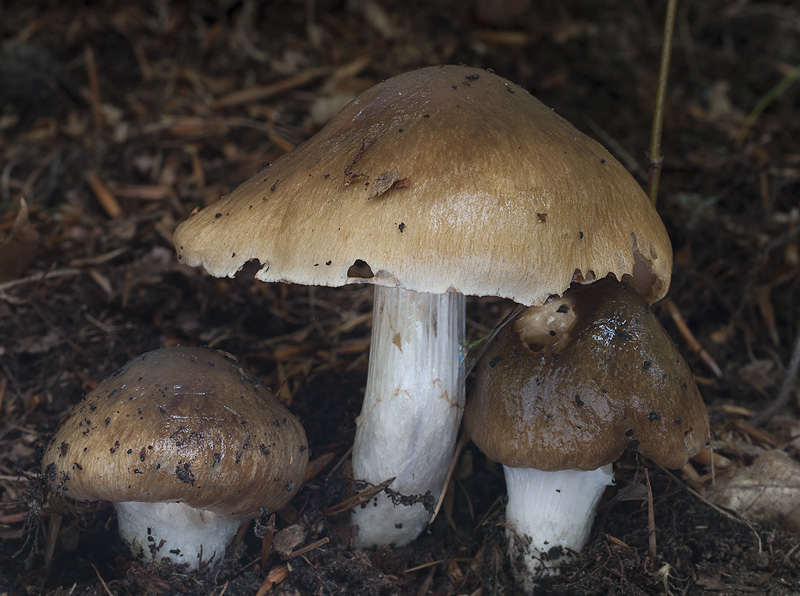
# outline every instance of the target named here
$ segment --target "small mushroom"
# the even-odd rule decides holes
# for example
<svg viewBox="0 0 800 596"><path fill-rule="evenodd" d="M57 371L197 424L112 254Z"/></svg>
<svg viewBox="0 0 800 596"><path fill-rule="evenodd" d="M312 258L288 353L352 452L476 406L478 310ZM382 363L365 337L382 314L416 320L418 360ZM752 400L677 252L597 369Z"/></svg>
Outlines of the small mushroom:
<svg viewBox="0 0 800 596"><path fill-rule="evenodd" d="M465 295L502 296L526 305L542 304L550 295L563 293L573 280L592 280L610 273L628 280L652 301L663 296L668 288L673 254L664 226L637 182L604 148L573 127L523 89L487 70L451 65L414 70L379 83L356 98L314 136L221 199L180 224L173 236L179 260L188 265L204 267L212 276L235 276L250 259L259 261L257 280L331 286L359 283L374 284L373 321L366 392L357 425L353 457L354 477L377 485L394 476L391 489L407 497L398 505L383 494L353 513L356 547L409 543L427 526L430 515L418 498L428 493L435 499L442 490L464 407L463 377L458 361L465 328Z"/></svg>
<svg viewBox="0 0 800 596"><path fill-rule="evenodd" d="M142 558L167 559L198 569L201 563L218 565L241 523L259 516L261 509L273 511L286 505L301 486L308 462L306 437L300 422L257 380L250 376L231 355L207 348L177 347L154 350L133 360L95 387L61 422L46 447L42 463L44 481L52 493L78 501L111 501L117 510L119 532L134 554Z"/></svg>
<svg viewBox="0 0 800 596"><path fill-rule="evenodd" d="M708 415L687 363L641 296L633 289L610 278L587 285L579 285L539 307L531 307L506 326L490 344L476 367L476 376L469 395L464 420L466 430L482 452L504 466L508 499L506 513L509 554L516 579L531 594L538 576L552 573L568 551L580 551L588 539L596 506L606 486L612 483L612 465L629 445L661 466L677 469L700 450L708 438Z"/></svg>

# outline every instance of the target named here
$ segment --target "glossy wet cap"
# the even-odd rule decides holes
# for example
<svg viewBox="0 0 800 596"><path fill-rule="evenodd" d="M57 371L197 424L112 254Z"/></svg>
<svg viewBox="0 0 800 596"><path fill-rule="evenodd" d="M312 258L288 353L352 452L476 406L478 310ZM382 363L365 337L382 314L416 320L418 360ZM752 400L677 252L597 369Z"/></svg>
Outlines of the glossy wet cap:
<svg viewBox="0 0 800 596"><path fill-rule="evenodd" d="M174 501L235 518L256 517L262 507L271 510L282 508L301 487L308 461L306 435L298 420L276 400L270 391L251 376L229 354L205 348L179 347L154 350L135 359L98 385L64 418L46 447L42 464L44 480L52 491L78 501L130 501L153 502Z"/></svg>
<svg viewBox="0 0 800 596"><path fill-rule="evenodd" d="M708 415L690 370L663 327L636 290L607 278L589 285L575 286L563 295L539 307L530 307L498 334L478 363L463 421L474 442L487 456L507 466L533 468L550 471L565 469L591 470L616 461L629 444L635 445L639 452L666 467L679 468L705 444L708 434Z"/></svg>
<svg viewBox="0 0 800 596"><path fill-rule="evenodd" d="M212 276L234 276L248 260L259 260L258 280L333 286L363 282L440 294L452 289L470 295L498 295L529 305L565 291L573 280L603 278L610 272L630 280L650 302L662 298L668 289L672 263L671 246L663 224L635 179L603 148L521 88L489 71L462 66L441 66L415 70L384 81L353 100L316 135L238 187L231 194L180 224L174 238L179 260L191 266L203 266Z"/></svg>

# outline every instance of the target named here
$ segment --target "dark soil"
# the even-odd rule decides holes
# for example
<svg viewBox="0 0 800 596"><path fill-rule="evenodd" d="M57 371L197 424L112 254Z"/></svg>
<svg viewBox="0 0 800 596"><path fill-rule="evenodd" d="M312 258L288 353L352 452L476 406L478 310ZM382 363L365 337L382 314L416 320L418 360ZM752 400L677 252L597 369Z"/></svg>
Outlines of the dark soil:
<svg viewBox="0 0 800 596"><path fill-rule="evenodd" d="M317 130L344 101L388 76L426 65L461 62L493 70L525 87L612 151L644 185L665 7L663 2L587 1L527 2L522 15L485 14L484 2L336 1L91 3L5 1L0 25L0 452L0 594L348 594L514 594L504 553L502 471L470 445L462 455L448 500L429 533L407 548L357 552L348 546L347 516L328 512L352 493L347 460L365 382L371 305L371 287L310 288L256 283L248 269L234 279L217 279L177 265L171 241L172 230L196 207L207 205ZM693 349L663 304L655 307L694 370L711 414L715 448L741 467L766 448L779 447L798 458L798 384L785 407L759 428L745 422L777 396L800 324L800 82L781 89L755 119L746 115L800 63L800 9L795 2L683 2L679 9L664 132L664 163L658 208L674 242L675 264L670 297L710 359ZM209 345L229 351L272 386L304 424L319 471L274 522L278 532L294 524L309 551L285 560L247 528L217 573L191 575L169 565L145 566L130 560L119 544L111 505L61 503L42 493L36 453L65 412L100 380L142 352L175 344ZM629 453L617 466L617 484L603 499L590 545L558 576L544 582L545 594L800 594L800 547L785 525L747 521L713 507L701 496L711 482L711 469L696 461L691 491L689 470L673 474ZM501 299L476 298L469 301L469 334L482 337L512 306ZM4 246L24 197L39 240ZM229 107L220 101L243 89L276 84L271 93ZM657 556L650 558L646 473L652 486ZM386 22L369 18L379 6Z"/></svg>

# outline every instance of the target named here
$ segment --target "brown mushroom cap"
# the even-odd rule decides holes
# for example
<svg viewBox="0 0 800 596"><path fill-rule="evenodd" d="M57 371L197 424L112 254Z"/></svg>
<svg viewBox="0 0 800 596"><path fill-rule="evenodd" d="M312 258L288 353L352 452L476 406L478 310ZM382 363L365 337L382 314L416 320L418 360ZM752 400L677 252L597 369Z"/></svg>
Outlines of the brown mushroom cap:
<svg viewBox="0 0 800 596"><path fill-rule="evenodd" d="M465 427L478 447L489 457L507 466L534 468L547 471L569 469L590 470L616 461L629 443L636 443L639 452L665 467L678 468L701 449L708 436L708 415L691 373L664 328L635 290L608 278L585 286L578 286L546 304L528 309L498 334L479 361L464 417Z"/></svg>
<svg viewBox="0 0 800 596"><path fill-rule="evenodd" d="M671 246L662 222L636 181L603 147L573 127L523 89L490 72L460 65L423 68L386 80L354 99L319 133L234 190L231 194L180 224L174 237L179 259L191 266L202 265L212 276L234 276L246 262L256 258L263 266L256 276L259 280L333 286L364 282L435 294L453 290L472 295L498 295L529 305L542 303L549 295L562 293L574 279L601 279L611 272L620 279L635 276L631 282L652 303L668 290L672 261Z"/></svg>
<svg viewBox="0 0 800 596"><path fill-rule="evenodd" d="M50 490L78 501L104 501L179 502L234 518L255 518L262 507L273 511L285 505L300 488L309 459L305 434L298 420L275 399L271 392L245 371L229 354L205 348L178 347L159 349L136 358L101 383L84 398L61 423L46 447L42 465L44 478Z"/></svg>

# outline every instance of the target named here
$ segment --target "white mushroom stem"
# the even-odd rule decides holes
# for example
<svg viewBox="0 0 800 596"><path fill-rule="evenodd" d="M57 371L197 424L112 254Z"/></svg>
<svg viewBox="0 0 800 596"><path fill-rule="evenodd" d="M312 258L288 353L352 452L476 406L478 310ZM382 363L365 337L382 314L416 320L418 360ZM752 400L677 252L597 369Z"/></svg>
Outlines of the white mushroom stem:
<svg viewBox="0 0 800 596"><path fill-rule="evenodd" d="M558 565L569 555L569 550L577 552L583 548L588 540L598 503L606 487L613 484L613 470L611 464L591 471L570 470L549 472L528 468L512 468L504 465L508 502L506 510L507 534L512 569L519 585L529 594L533 593L537 577L556 573ZM562 547L554 551L550 551L555 547Z"/></svg>
<svg viewBox="0 0 800 596"><path fill-rule="evenodd" d="M454 447L464 405L464 385L459 364L460 348L464 340L465 298L461 293L430 294L376 286L373 313L373 323L367 385L362 411L358 417L353 456L353 477L376 485L394 477L390 489L406 497L423 496L429 490L434 501L441 492ZM353 512L352 520L355 530L355 546L363 548L384 544L404 545L415 539L426 527L430 514L421 503L395 505L385 493L380 493L376 498Z"/></svg>
<svg viewBox="0 0 800 596"><path fill-rule="evenodd" d="M119 533L138 558L158 560L169 559L178 564L187 563L190 570L197 570L202 563L218 566L224 558L226 548L230 544L243 520L219 515L211 511L193 508L183 503L115 502L114 506L117 512Z"/></svg>

